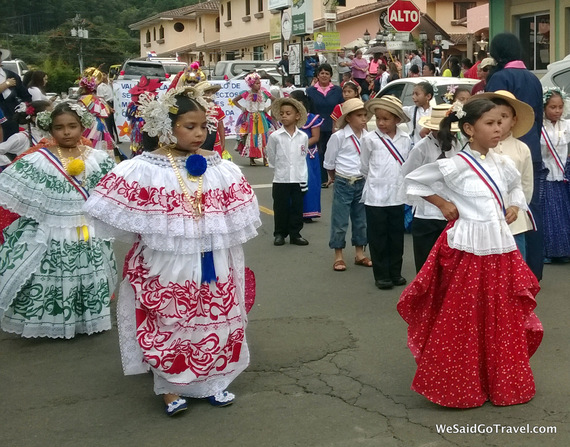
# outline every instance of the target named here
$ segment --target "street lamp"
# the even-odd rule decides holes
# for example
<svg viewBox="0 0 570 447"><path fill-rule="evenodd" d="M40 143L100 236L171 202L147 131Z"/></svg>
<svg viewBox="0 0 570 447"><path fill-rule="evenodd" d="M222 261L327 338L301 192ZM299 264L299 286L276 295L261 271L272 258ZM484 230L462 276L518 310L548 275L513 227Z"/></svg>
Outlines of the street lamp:
<svg viewBox="0 0 570 447"><path fill-rule="evenodd" d="M382 29L379 29L376 34L376 42L377 44L381 43L384 39L384 35Z"/></svg>
<svg viewBox="0 0 570 447"><path fill-rule="evenodd" d="M443 38L441 34L437 33L438 34L435 34L434 38L436 42L438 45L442 43Z"/></svg>
<svg viewBox="0 0 570 447"><path fill-rule="evenodd" d="M484 34L481 34L481 40L476 43L480 46L481 50L485 51L487 44L487 40L486 42Z"/></svg>
<svg viewBox="0 0 570 447"><path fill-rule="evenodd" d="M77 14L72 20L73 27L71 28L70 33L72 37L77 37L79 42L79 52L78 56L79 62L80 74L83 74L83 60L82 39L88 39L88 30L84 28L85 23L85 19L82 19L79 14Z"/></svg>
<svg viewBox="0 0 570 447"><path fill-rule="evenodd" d="M363 33L363 38L365 42L366 46L368 46L371 38L371 36L367 29L366 28L364 35Z"/></svg>

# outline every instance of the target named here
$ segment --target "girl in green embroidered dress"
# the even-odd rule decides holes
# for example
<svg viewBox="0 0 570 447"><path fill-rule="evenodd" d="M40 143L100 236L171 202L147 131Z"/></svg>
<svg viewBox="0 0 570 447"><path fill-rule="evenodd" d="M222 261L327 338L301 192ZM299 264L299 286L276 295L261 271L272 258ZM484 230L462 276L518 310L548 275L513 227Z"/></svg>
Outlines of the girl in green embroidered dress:
<svg viewBox="0 0 570 447"><path fill-rule="evenodd" d="M0 175L0 205L21 216L4 230L5 243L0 247L0 325L3 330L29 337L71 338L80 333L90 334L111 329L109 303L116 284L116 267L111 241L100 238L87 223L82 211L83 204L100 179L113 168L114 162L105 151L96 150L79 144L84 127L90 125L88 113L83 107L76 104L62 103L51 112L38 117L38 124L49 130L54 140L54 146L42 148L25 156L5 169Z"/></svg>

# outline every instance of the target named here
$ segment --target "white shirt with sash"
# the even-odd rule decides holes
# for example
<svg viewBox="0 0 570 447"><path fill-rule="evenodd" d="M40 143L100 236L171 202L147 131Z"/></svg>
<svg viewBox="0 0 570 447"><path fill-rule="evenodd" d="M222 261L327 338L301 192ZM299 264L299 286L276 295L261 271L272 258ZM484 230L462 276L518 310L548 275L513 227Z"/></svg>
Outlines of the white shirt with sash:
<svg viewBox="0 0 570 447"><path fill-rule="evenodd" d="M546 181L564 181L564 171L568 157L568 145L570 142L570 120L560 119L555 125L549 120L545 118L543 122L543 128L541 132L541 149L542 157L545 167L549 169Z"/></svg>
<svg viewBox="0 0 570 447"><path fill-rule="evenodd" d="M517 249L513 236L505 219L504 210L512 205L524 210L528 209L521 185L520 175L511 159L489 151L485 159L481 159L479 153L470 149L468 144L458 155L448 159L441 159L418 168L405 177L405 186L408 197L416 201L434 194L445 196L456 206L459 212L459 217L452 228L447 232L448 244L452 248L481 256L486 255L507 253ZM484 182L471 165L482 167L491 178L496 186L493 191L488 185L492 182ZM475 161L471 160L469 165L460 155L470 155ZM497 195L503 200L500 204Z"/></svg>
<svg viewBox="0 0 570 447"><path fill-rule="evenodd" d="M359 139L355 134L348 123L345 127L332 134L327 145L323 165L325 169L334 171L341 176L350 178L355 177L361 177L360 166L360 162L361 142L368 132L364 129Z"/></svg>
<svg viewBox="0 0 570 447"><path fill-rule="evenodd" d="M402 167L409 155L411 140L408 134L397 127L396 135L392 138L376 129L363 138L361 160L361 173L367 178L362 197L362 201L369 206L391 206L402 205L405 201L405 195L402 189L403 180Z"/></svg>

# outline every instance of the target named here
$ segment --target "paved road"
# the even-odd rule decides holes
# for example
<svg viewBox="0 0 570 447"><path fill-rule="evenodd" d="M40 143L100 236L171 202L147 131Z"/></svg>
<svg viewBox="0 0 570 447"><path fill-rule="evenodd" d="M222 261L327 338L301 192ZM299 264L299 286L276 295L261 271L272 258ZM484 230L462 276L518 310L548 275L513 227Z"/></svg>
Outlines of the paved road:
<svg viewBox="0 0 570 447"><path fill-rule="evenodd" d="M252 364L230 387L239 399L229 408L214 408L201 401L192 402L190 410L173 420L163 414L162 400L153 394L151 375L122 376L116 328L109 332L89 337L81 336L69 341L24 339L0 332L0 447L70 446L117 447L169 445L174 446L295 446L384 447L513 446L570 446L569 404L569 313L570 265L547 265L537 312L545 327L544 341L532 361L538 392L529 404L501 408L487 404L478 409L460 410L440 408L409 389L416 366L406 346L406 326L394 308L401 288L382 292L374 287L371 269L349 265L345 274L332 272L332 252L327 245L332 190L323 190L323 219L305 227L302 233L311 243L306 247L272 245L272 216L263 213L259 236L245 246L247 263L257 275L257 301L251 312L248 333ZM261 207L271 208L271 169L247 166L239 159L245 173L256 189ZM506 434L528 426L556 426L557 434ZM436 424L456 425L456 430L497 430L505 433L436 433ZM404 277L413 278L411 239L406 237ZM121 260L127 247L117 243L116 253Z"/></svg>

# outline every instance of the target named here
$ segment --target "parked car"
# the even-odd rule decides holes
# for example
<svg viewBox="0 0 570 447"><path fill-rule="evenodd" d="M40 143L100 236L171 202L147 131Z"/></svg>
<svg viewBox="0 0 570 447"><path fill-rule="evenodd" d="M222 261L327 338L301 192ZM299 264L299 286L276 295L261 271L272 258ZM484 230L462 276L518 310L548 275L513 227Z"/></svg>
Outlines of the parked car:
<svg viewBox="0 0 570 447"><path fill-rule="evenodd" d="M261 77L264 74L268 75L275 79L276 81L280 83L282 76L279 72L274 69L256 69L255 71L260 74ZM246 71L243 71L243 72L236 76L230 79L235 80L240 80L245 78L250 72Z"/></svg>
<svg viewBox="0 0 570 447"><path fill-rule="evenodd" d="M547 66L547 71L540 80L543 87L558 87L563 89L567 92L570 92L570 54L563 59L552 63Z"/></svg>
<svg viewBox="0 0 570 447"><path fill-rule="evenodd" d="M22 78L24 74L28 71L28 67L25 62L20 59L16 59L12 60L4 60L2 63L2 67L7 70L9 70L19 75L20 78Z"/></svg>
<svg viewBox="0 0 570 447"><path fill-rule="evenodd" d="M264 69L265 70L271 70L276 71L278 62L274 61L239 60L231 60L227 61L221 61L217 62L211 77L212 80L218 80L231 79L239 75L243 72L247 73L252 71Z"/></svg>
<svg viewBox="0 0 570 447"><path fill-rule="evenodd" d="M140 60L127 60L124 64L122 70L121 70L117 79L122 80L138 80L143 75L149 78L156 78L163 81L171 76L167 73L164 66L161 62Z"/></svg>
<svg viewBox="0 0 570 447"><path fill-rule="evenodd" d="M188 67L188 64L184 62L172 61L160 61L164 67L167 74L173 77L177 75L180 71L182 71Z"/></svg>
<svg viewBox="0 0 570 447"><path fill-rule="evenodd" d="M444 77L438 76L436 77L418 77L398 79L390 82L379 92L378 97L386 95L392 95L398 97L402 102L404 106L413 106L412 94L415 84L426 81L431 83L438 89L431 102L432 105L440 104L448 101L445 95L453 91L458 87L466 87L470 89L480 81L476 79L449 77Z"/></svg>

